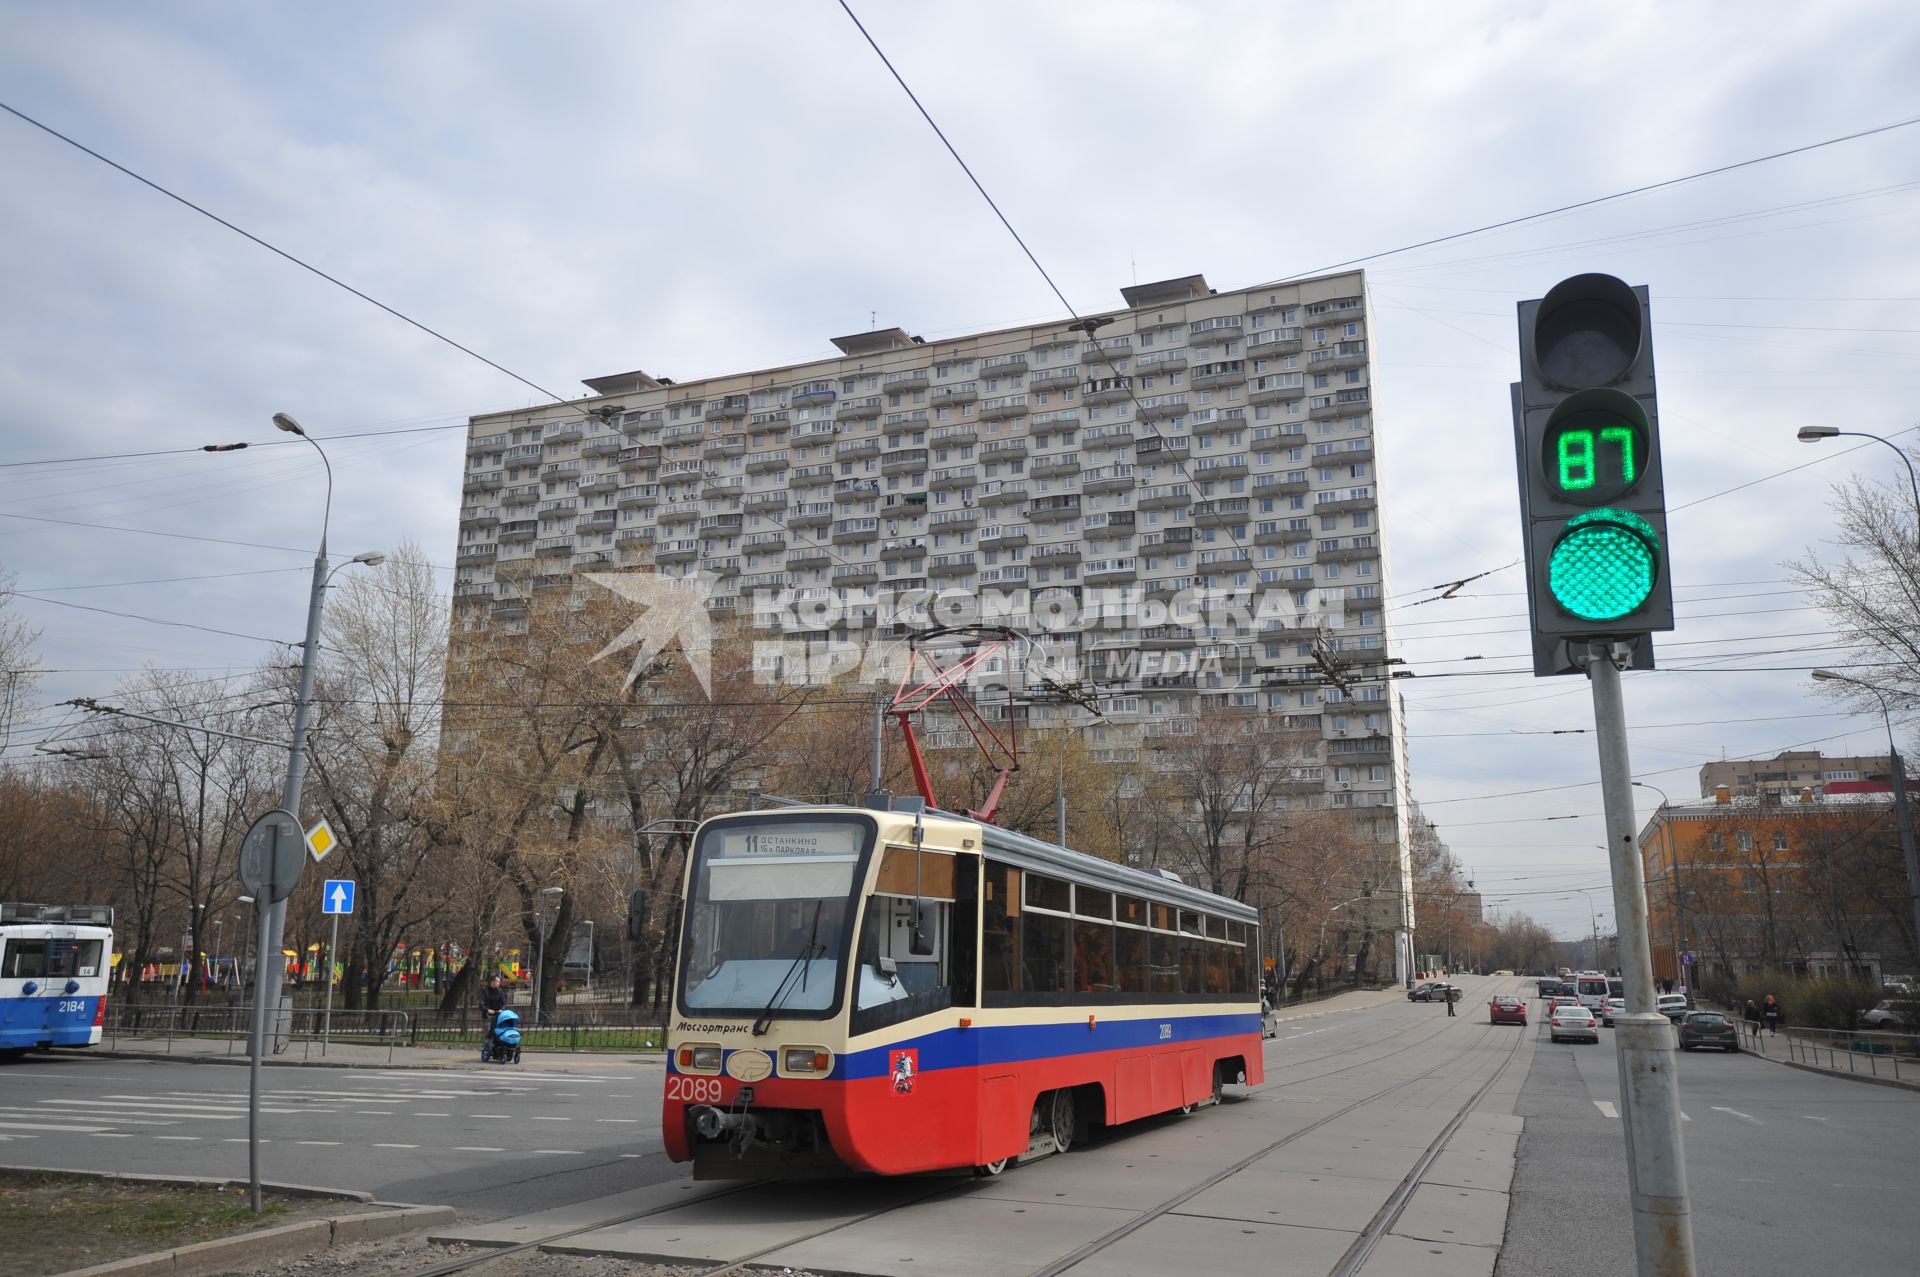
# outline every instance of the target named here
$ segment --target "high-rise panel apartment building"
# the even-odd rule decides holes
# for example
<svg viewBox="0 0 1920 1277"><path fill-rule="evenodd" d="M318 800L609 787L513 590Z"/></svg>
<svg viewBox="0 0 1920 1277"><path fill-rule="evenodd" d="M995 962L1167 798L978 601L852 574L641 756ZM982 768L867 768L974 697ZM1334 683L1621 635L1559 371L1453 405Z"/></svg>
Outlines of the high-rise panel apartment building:
<svg viewBox="0 0 1920 1277"><path fill-rule="evenodd" d="M1364 275L1354 272L1218 294L1199 275L1122 289L1126 307L1077 324L1058 322L928 342L893 328L837 338L838 358L680 383L638 372L587 379L592 396L576 404L482 415L471 421L454 597L462 613L512 625L533 591L570 587L575 573L632 564L712 578L714 615L758 619L795 645L849 640L925 616L912 600L1016 595L1055 619L1045 630L1050 657L1096 687L1108 722L1086 729L1093 748L1119 759L1180 728L1204 700L1281 717L1322 737L1325 757L1301 776L1330 805L1355 809L1375 849L1381 933L1398 931L1407 869L1405 755L1400 706L1388 687L1384 561ZM1194 599L1244 597L1246 607L1193 612ZM1036 703L1031 722L1070 711Z"/></svg>

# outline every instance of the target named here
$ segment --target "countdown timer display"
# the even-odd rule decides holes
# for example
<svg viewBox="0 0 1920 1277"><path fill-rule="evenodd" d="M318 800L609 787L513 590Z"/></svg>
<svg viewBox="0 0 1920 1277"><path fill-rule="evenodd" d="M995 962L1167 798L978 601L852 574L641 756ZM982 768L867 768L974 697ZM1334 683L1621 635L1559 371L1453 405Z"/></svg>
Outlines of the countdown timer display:
<svg viewBox="0 0 1920 1277"><path fill-rule="evenodd" d="M1560 499L1583 505L1598 505L1618 499L1637 487L1646 469L1648 434L1644 425L1617 413L1591 408L1550 423L1543 436L1543 469L1549 489Z"/></svg>

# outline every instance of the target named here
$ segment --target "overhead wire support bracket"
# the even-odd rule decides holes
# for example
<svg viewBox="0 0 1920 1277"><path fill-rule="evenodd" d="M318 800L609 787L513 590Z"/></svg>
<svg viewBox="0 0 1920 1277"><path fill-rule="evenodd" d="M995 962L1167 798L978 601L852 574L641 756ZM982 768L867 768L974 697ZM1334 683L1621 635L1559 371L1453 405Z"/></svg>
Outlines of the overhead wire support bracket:
<svg viewBox="0 0 1920 1277"><path fill-rule="evenodd" d="M994 656L1029 645L1025 636L1010 628L983 626L952 626L928 630L909 636L907 664L888 710L901 726L916 787L927 808L940 807L913 724L913 716L944 699L996 775L980 808L964 814L983 823L993 823L1008 779L1019 767L1018 734L1014 688L1010 678L1006 681L1007 713L1004 730L994 725L965 690L964 682ZM948 666L923 644L950 638L967 644L972 649ZM914 682L924 661L928 677Z"/></svg>

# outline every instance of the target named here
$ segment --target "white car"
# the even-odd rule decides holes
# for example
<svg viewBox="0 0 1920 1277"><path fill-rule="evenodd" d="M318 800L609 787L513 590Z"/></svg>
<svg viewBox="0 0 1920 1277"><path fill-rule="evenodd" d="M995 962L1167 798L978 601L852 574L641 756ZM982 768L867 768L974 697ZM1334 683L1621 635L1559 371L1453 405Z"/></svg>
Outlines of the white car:
<svg viewBox="0 0 1920 1277"><path fill-rule="evenodd" d="M1560 1043L1563 1039L1589 1041L1597 1044L1599 1040L1598 1024L1592 1012L1586 1008L1573 1006L1554 1007L1549 1020L1549 1036L1552 1043Z"/></svg>
<svg viewBox="0 0 1920 1277"><path fill-rule="evenodd" d="M1870 1029L1897 1030L1909 1026L1910 1012L1917 1006L1913 1001L1901 999L1880 1000L1872 1009L1861 1013L1861 1023Z"/></svg>
<svg viewBox="0 0 1920 1277"><path fill-rule="evenodd" d="M1613 1027L1616 1015L1625 1013L1625 999L1621 997L1608 997L1602 1007L1600 1012L1603 1025L1607 1027Z"/></svg>
<svg viewBox="0 0 1920 1277"><path fill-rule="evenodd" d="M1684 1017L1688 1010L1688 999L1686 995L1678 994L1657 995L1655 1009L1676 1024Z"/></svg>

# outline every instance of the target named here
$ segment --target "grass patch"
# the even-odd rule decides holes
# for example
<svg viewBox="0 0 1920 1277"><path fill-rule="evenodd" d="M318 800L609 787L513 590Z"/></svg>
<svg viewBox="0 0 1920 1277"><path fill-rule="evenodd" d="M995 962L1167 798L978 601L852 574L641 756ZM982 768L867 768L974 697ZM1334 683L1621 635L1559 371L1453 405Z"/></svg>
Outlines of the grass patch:
<svg viewBox="0 0 1920 1277"><path fill-rule="evenodd" d="M252 1215L244 1186L238 1190L199 1186L142 1185L85 1176L0 1174L0 1277L34 1277L280 1225L301 1218L338 1211L341 1203L263 1196L263 1214Z"/></svg>

